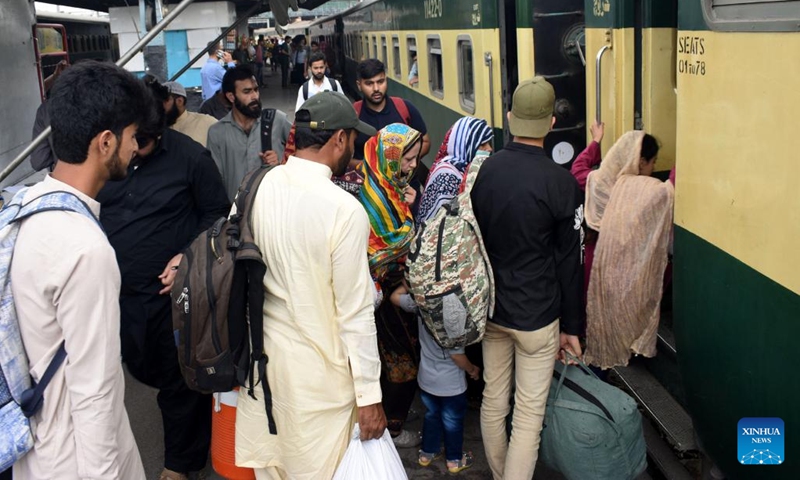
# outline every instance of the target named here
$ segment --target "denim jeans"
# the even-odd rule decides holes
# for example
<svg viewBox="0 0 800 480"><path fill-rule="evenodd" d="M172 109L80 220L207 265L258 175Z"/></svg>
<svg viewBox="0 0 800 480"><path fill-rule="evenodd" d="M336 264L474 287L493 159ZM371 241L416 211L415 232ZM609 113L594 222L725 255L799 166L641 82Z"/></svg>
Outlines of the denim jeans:
<svg viewBox="0 0 800 480"><path fill-rule="evenodd" d="M421 390L421 398L426 408L423 427L422 451L431 455L439 453L443 432L444 434L445 456L448 461L456 461L462 459L463 449L464 418L467 410L467 396L466 392L459 395L448 397L439 397Z"/></svg>

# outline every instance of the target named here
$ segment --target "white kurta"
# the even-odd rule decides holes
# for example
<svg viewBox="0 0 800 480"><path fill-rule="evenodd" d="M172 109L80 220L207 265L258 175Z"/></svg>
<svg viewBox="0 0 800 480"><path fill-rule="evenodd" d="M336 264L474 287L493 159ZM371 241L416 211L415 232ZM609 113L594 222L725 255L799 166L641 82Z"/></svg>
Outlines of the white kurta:
<svg viewBox="0 0 800 480"><path fill-rule="evenodd" d="M119 294L121 280L114 251L98 224L78 213L54 211L40 213L22 222L16 244L10 274L23 342L30 361L31 375L37 382L48 366L61 341L65 341L67 357L45 390L43 408L33 419L35 448L13 466L14 480L35 479L145 479L145 474L124 405L124 378L121 364ZM25 198L30 199L48 192L59 190L73 193L86 203L95 215L99 216L100 204L68 185L48 176L44 181L30 188Z"/></svg>
<svg viewBox="0 0 800 480"><path fill-rule="evenodd" d="M290 156L287 164L277 167L266 176L257 193L253 213L255 239L266 260L264 320L265 349L269 357L267 372L274 400L273 409L278 435L269 435L261 387L256 388L257 401L250 398L244 389L240 390L236 424L236 465L265 469L258 477L320 480L331 478L346 449L356 414L355 407L381 402L380 367L374 320L373 291L366 254L369 228L366 212L356 199L330 182L331 171L327 166Z"/></svg>

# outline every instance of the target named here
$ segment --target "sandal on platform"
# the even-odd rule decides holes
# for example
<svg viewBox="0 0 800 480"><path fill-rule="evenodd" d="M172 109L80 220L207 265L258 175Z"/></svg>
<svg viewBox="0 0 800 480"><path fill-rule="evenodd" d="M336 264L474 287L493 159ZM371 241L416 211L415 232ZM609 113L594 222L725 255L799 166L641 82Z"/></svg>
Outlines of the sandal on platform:
<svg viewBox="0 0 800 480"><path fill-rule="evenodd" d="M473 465L474 461L473 456L471 452L464 452L461 459L457 461L453 461L447 460L447 466L448 472L452 475L458 474L458 473L469 468Z"/></svg>

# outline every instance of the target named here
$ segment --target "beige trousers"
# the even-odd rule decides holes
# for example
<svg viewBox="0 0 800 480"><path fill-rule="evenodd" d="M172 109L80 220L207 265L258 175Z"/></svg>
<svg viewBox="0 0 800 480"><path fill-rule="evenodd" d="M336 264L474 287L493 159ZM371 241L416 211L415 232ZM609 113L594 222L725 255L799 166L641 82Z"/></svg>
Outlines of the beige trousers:
<svg viewBox="0 0 800 480"><path fill-rule="evenodd" d="M559 320L536 331L522 331L506 328L488 321L482 344L485 386L481 411L481 429L486 455L494 480L531 480L535 468L547 398L559 344ZM516 387L511 439L507 441L506 418L510 411L510 398L513 383Z"/></svg>

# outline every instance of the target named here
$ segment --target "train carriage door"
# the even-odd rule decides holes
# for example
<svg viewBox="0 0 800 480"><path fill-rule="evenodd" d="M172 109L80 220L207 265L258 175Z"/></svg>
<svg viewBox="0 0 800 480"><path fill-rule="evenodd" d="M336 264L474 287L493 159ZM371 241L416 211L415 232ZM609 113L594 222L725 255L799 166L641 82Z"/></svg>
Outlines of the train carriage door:
<svg viewBox="0 0 800 480"><path fill-rule="evenodd" d="M638 0L635 4L636 32L635 39L637 64L635 87L635 128L642 129L655 136L659 140L660 148L655 170L665 178L675 163L677 116L676 54L677 40L677 0Z"/></svg>
<svg viewBox="0 0 800 480"><path fill-rule="evenodd" d="M676 120L676 94L675 65L677 10L677 0L585 0L587 72L586 82L587 102L587 118L591 120L598 118L605 123L605 138L601 146L604 154L622 134L633 129L642 129L655 136L661 145L656 171L668 171L674 165Z"/></svg>
<svg viewBox="0 0 800 480"><path fill-rule="evenodd" d="M553 85L556 96L555 114L556 122L554 129L546 138L545 147L548 154L559 164L568 167L585 146L585 53L583 0L543 0L531 1L517 0L518 36L518 68L520 80L537 75L543 76Z"/></svg>

